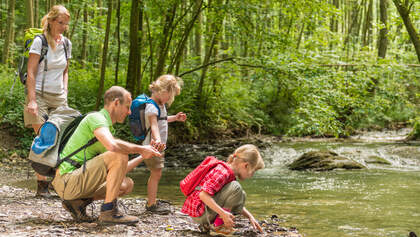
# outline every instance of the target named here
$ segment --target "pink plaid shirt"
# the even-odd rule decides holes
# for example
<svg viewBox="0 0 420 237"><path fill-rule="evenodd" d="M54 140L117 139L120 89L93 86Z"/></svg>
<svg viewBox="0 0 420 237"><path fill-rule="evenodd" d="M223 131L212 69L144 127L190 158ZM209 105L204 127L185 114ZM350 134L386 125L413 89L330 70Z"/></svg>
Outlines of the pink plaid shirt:
<svg viewBox="0 0 420 237"><path fill-rule="evenodd" d="M236 179L234 174L232 170L227 168L220 164L208 172L200 183L201 189L193 191L193 193L189 195L185 201L181 211L186 214L190 215L192 217L197 217L202 216L205 211L205 204L200 200L199 195L200 191L205 191L212 196L216 193L223 188L223 186L232 181Z"/></svg>

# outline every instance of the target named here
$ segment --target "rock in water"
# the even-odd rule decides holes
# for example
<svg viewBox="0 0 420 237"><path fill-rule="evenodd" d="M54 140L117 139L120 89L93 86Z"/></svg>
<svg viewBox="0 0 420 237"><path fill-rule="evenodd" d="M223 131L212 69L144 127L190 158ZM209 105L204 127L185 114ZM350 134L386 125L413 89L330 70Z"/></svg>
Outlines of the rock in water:
<svg viewBox="0 0 420 237"><path fill-rule="evenodd" d="M295 170L307 170L322 171L326 171L336 169L359 169L366 168L361 164L345 157L340 156L336 153L331 151L320 151L313 151L305 153L296 160L291 164L289 166L290 169Z"/></svg>

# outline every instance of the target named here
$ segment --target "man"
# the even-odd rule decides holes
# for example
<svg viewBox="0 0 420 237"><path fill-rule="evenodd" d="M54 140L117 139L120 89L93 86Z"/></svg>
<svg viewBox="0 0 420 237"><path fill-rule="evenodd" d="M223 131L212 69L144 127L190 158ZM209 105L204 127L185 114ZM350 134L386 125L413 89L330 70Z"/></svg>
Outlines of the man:
<svg viewBox="0 0 420 237"><path fill-rule="evenodd" d="M126 174L143 160L155 156L162 156L154 146L161 150L161 144L154 144L146 146L137 145L114 138L113 134L114 130L112 125L116 123L123 123L127 115L131 114L130 107L132 101L130 92L121 87L117 86L113 86L104 93L104 108L98 112L89 114L82 120L59 156L65 157L81 147L94 137L96 137L98 141L79 152L72 157L70 162L63 162L57 170L56 175L52 183L57 193L63 200L63 207L70 212L73 218L77 221L93 221L86 213L86 206L90 204L94 200L104 199L99 217L99 221L107 223L135 224L140 220L136 217L121 213L118 209L117 197L131 193L134 183ZM140 154L142 155L128 162L128 154ZM82 165L85 159L87 161L85 166Z"/></svg>

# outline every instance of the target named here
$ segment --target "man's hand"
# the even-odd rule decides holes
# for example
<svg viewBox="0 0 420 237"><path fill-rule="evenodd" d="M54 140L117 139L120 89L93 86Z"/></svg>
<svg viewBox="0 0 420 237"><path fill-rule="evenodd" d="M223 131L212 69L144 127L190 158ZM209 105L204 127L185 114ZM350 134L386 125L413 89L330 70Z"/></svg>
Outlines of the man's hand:
<svg viewBox="0 0 420 237"><path fill-rule="evenodd" d="M182 112L178 112L176 115L176 121L185 122L186 118L187 120L187 116L186 114Z"/></svg>
<svg viewBox="0 0 420 237"><path fill-rule="evenodd" d="M152 157L161 157L162 155L157 149L150 145L143 145L141 150L140 152L141 156L145 159L148 159Z"/></svg>

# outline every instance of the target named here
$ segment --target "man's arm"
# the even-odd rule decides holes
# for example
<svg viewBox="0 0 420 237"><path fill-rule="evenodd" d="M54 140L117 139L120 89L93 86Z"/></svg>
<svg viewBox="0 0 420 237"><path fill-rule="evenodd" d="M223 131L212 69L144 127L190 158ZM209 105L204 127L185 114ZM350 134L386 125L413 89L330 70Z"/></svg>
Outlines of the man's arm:
<svg viewBox="0 0 420 237"><path fill-rule="evenodd" d="M94 134L100 143L101 142L108 151L125 154L141 154L144 159L146 159L155 156L161 157L162 155L154 147L149 145L143 146L135 144L118 139L114 138L110 131L108 127L102 127L95 129Z"/></svg>

